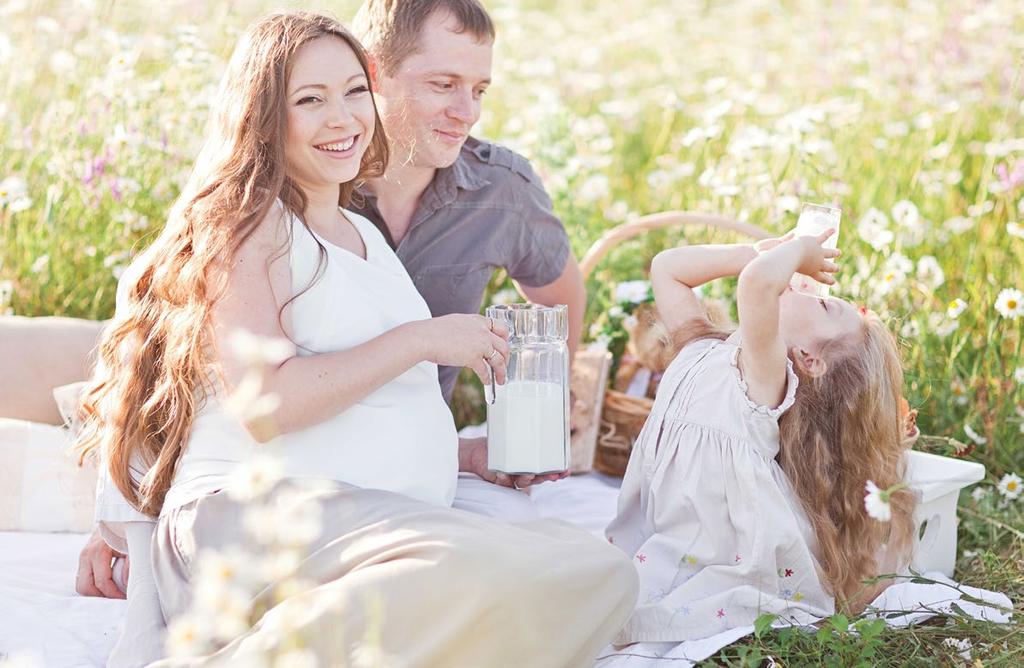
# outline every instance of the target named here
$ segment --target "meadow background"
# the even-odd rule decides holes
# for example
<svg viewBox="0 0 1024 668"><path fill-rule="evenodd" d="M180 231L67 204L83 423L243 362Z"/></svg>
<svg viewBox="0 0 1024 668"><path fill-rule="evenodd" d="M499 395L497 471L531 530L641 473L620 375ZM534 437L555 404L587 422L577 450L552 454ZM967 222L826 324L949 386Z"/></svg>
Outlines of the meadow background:
<svg viewBox="0 0 1024 668"><path fill-rule="evenodd" d="M476 134L508 145L529 157L542 177L580 257L605 230L639 215L672 209L713 212L746 220L780 233L793 226L801 200L842 207L840 295L888 315L904 343L908 397L924 433L953 440L931 440L928 446L983 462L990 477L961 500L959 577L968 584L1007 591L1019 608L1024 596L1024 500L1007 488L1007 475L1024 472L1024 296L1024 219L1024 5L1017 0L762 2L560 0L556 2L488 2L499 31L493 80ZM348 20L358 3L33 1L7 0L0 6L0 312L106 318L112 314L117 275L159 229L198 152L213 91L238 33L263 11L283 7L317 9ZM754 666L769 653L793 665L864 660L874 664L1024 664L1024 629L940 619L937 624L872 636L836 632L828 642L769 633L721 652L720 662ZM704 232L657 232L621 246L600 265L590 280L588 318L596 335L614 302L617 282L646 278L647 263L665 244L710 240ZM472 385L460 393L463 420L479 409ZM972 645L964 656L949 642L967 639ZM727 297L732 285L726 280L709 291ZM491 284L494 293L509 288L500 274ZM880 655L857 660L873 641Z"/></svg>

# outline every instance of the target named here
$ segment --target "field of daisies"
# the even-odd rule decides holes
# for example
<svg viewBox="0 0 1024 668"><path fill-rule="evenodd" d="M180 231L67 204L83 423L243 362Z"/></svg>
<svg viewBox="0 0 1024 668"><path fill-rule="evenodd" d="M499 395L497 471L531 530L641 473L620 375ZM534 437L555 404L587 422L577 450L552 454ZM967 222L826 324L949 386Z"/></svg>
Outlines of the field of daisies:
<svg viewBox="0 0 1024 668"><path fill-rule="evenodd" d="M1007 592L1020 607L1024 594L1024 365L1024 6L1017 0L697 1L497 0L488 3L499 29L494 78L476 134L507 144L529 157L543 178L579 256L605 231L640 215L667 210L707 211L752 222L779 234L794 225L801 201L842 207L840 295L887 315L903 343L909 403L920 412L921 448L985 463L989 477L961 498L959 578L968 584ZM116 278L134 253L158 231L197 154L211 96L238 32L265 10L300 5L259 0L230 3L8 0L0 5L0 313L106 318L112 314ZM839 665L1021 664L1024 660L1024 626L994 627L942 616L936 623L896 632L852 632L842 624L821 638L766 633L721 652L719 662L754 666L769 655L796 666L827 659ZM623 313L644 296L647 263L666 244L729 238L692 229L652 233L620 246L599 265L589 281L588 338L599 345L618 337ZM461 420L479 415L479 394L468 384L458 394ZM347 1L301 4L347 19L358 3ZM509 300L509 284L498 274L488 299ZM733 283L710 286L710 295L728 297Z"/></svg>

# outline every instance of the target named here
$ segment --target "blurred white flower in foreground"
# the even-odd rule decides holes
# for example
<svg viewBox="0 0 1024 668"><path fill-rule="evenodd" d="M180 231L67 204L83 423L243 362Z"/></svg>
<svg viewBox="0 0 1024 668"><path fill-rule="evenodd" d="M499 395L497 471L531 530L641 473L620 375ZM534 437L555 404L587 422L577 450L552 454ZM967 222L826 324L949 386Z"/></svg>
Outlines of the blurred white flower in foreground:
<svg viewBox="0 0 1024 668"><path fill-rule="evenodd" d="M320 665L316 655L312 650L306 649L291 649L276 657L273 664L274 668L316 668Z"/></svg>
<svg viewBox="0 0 1024 668"><path fill-rule="evenodd" d="M946 312L949 318L957 318L967 309L967 303L962 299L956 298L948 303Z"/></svg>
<svg viewBox="0 0 1024 668"><path fill-rule="evenodd" d="M250 506L244 515L243 522L249 534L261 544L289 547L308 544L319 536L322 529L322 508L318 503L308 503L308 497L299 494L280 492L275 495L268 504Z"/></svg>
<svg viewBox="0 0 1024 668"><path fill-rule="evenodd" d="M1016 319L1024 314L1024 293L1017 289L1013 288L1004 288L998 295L995 304L995 309L1004 317L1010 319Z"/></svg>
<svg viewBox="0 0 1024 668"><path fill-rule="evenodd" d="M997 488L1000 493L1005 499L1012 500L1016 499L1022 494L1022 479L1015 473L1008 473L1003 476L998 484Z"/></svg>
<svg viewBox="0 0 1024 668"><path fill-rule="evenodd" d="M238 466L230 475L227 487L229 496L236 500L246 502L259 498L269 493L276 483L284 477L285 469L280 458L272 455L264 454L256 454Z"/></svg>
<svg viewBox="0 0 1024 668"><path fill-rule="evenodd" d="M237 329L231 334L230 341L231 351L235 358L248 367L278 364L286 360L294 354L294 345L285 339L259 336L243 329Z"/></svg>
<svg viewBox="0 0 1024 668"><path fill-rule="evenodd" d="M176 617L169 625L166 640L166 646L171 656L180 657L198 656L206 652L210 647L210 638L205 629L209 627L196 615L187 614Z"/></svg>
<svg viewBox="0 0 1024 668"><path fill-rule="evenodd" d="M1017 367L1014 372L1014 377L1015 381L1019 384L1024 384L1024 367Z"/></svg>
<svg viewBox="0 0 1024 668"><path fill-rule="evenodd" d="M252 423L273 413L280 405L280 397L274 393L264 393L262 386L263 380L261 374L251 372L246 374L223 401L223 407L225 411L245 424Z"/></svg>
<svg viewBox="0 0 1024 668"><path fill-rule="evenodd" d="M866 484L865 508L869 516L881 522L887 522L891 520L891 508L889 500L891 492L890 490L881 490L874 482L869 480Z"/></svg>

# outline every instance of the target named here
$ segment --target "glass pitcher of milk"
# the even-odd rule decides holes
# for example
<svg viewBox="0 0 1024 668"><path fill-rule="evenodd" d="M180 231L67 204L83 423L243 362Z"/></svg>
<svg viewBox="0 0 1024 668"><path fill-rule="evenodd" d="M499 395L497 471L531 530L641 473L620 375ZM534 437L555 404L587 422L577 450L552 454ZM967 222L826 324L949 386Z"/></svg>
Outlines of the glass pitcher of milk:
<svg viewBox="0 0 1024 668"><path fill-rule="evenodd" d="M841 214L841 209L819 204L804 203L796 226L793 231L795 236L816 236L831 228L836 231L822 244L823 248L837 248ZM790 284L794 289L821 297L829 296L830 286L816 281L806 276L799 274L795 274Z"/></svg>
<svg viewBox="0 0 1024 668"><path fill-rule="evenodd" d="M491 384L487 387L488 465L489 470L513 474L539 474L565 471L569 466L569 366L567 305L546 307L529 304L492 305L486 309L486 315L508 327L510 352L507 368L507 382L502 385Z"/></svg>

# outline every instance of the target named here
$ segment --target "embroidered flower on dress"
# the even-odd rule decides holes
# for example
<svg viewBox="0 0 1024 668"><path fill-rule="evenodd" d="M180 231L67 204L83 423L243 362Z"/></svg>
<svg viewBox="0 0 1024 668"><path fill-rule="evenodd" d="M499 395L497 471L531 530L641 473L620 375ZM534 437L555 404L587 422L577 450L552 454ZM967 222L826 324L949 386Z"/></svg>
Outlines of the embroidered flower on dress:
<svg viewBox="0 0 1024 668"><path fill-rule="evenodd" d="M784 577L792 577L794 572L793 569L787 568L785 571Z"/></svg>
<svg viewBox="0 0 1024 668"><path fill-rule="evenodd" d="M716 611L716 615L718 618L722 618L726 616L725 615L724 609L718 609L717 613Z"/></svg>
<svg viewBox="0 0 1024 668"><path fill-rule="evenodd" d="M640 563L645 563L646 561L646 557L647 556L642 553L638 553L636 556L637 561Z"/></svg>

